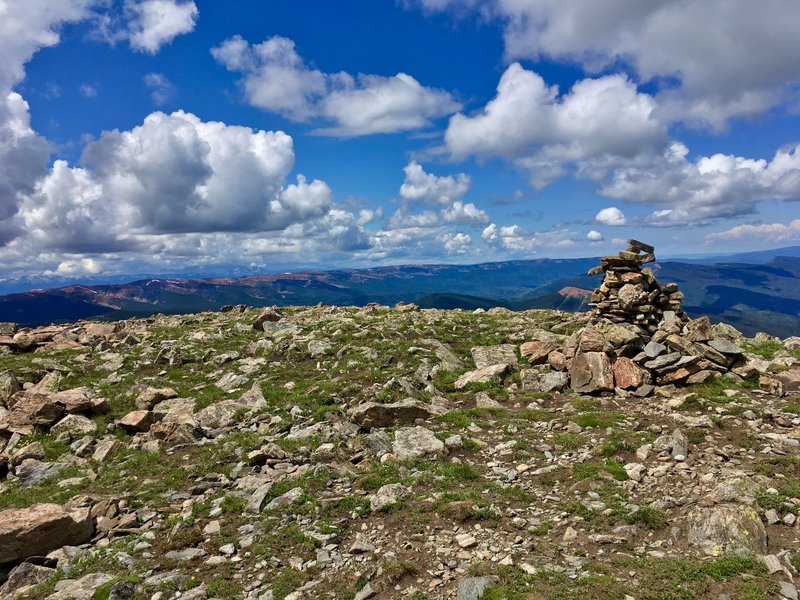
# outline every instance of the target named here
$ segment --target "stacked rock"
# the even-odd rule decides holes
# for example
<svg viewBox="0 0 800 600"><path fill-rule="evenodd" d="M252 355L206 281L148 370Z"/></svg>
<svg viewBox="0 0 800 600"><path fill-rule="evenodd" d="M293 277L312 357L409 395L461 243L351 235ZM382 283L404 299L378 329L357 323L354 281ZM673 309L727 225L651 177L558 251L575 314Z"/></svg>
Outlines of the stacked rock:
<svg viewBox="0 0 800 600"><path fill-rule="evenodd" d="M605 257L589 274L606 273L601 286L592 294L593 308L589 325L571 336L560 345L553 339L537 340L521 345L521 354L533 368L521 371L523 390L552 391L568 386L578 393L615 392L642 397L650 395L659 386L700 383L718 374L744 378L755 374L755 368L748 364L741 349L725 335L725 326L713 326L706 316L691 320L682 309L682 294L675 284L660 285L650 268L641 268L655 259L653 246L631 239L627 248L616 256Z"/></svg>
<svg viewBox="0 0 800 600"><path fill-rule="evenodd" d="M655 261L653 246L634 240L628 240L628 247L617 255L603 257L599 266L589 270L589 275L605 273L604 281L593 293L591 297L592 314L591 321L597 323L606 320L616 323L630 323L638 326L643 336L648 339L661 327L680 329L688 320L682 308L683 293L678 290L677 284L671 283L662 286L657 280L651 268L642 266Z"/></svg>

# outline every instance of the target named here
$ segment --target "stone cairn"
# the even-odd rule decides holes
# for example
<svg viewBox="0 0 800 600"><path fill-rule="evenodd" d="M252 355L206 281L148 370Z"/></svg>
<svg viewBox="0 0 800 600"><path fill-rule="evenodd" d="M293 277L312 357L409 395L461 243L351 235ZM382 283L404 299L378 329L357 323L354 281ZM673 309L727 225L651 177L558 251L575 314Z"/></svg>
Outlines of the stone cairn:
<svg viewBox="0 0 800 600"><path fill-rule="evenodd" d="M677 284L669 283L662 286L657 280L651 268L641 266L655 261L654 247L635 240L628 240L628 247L616 256L602 257L600 265L588 271L588 275L606 274L602 283L593 293L591 299L592 313L591 322L596 323L601 322L605 319L613 323L631 323L639 327L643 336L647 339L658 331L659 327L679 330L688 320L682 308L683 293L678 290Z"/></svg>
<svg viewBox="0 0 800 600"><path fill-rule="evenodd" d="M592 310L589 325L568 338L559 349L552 340L541 340L523 345L522 354L534 368L524 373L523 388L540 391L551 391L567 386L580 393L616 392L621 395L650 396L660 386L701 383L718 374L741 378L754 375L754 369L746 364L742 351L724 332L725 326L712 326L707 316L690 319L682 309L683 294L674 283L662 285L657 280L651 268L642 266L655 261L654 247L635 240L629 240L627 248L615 256L603 257L599 266L590 270L589 275L605 274L602 284L593 293L591 299Z"/></svg>

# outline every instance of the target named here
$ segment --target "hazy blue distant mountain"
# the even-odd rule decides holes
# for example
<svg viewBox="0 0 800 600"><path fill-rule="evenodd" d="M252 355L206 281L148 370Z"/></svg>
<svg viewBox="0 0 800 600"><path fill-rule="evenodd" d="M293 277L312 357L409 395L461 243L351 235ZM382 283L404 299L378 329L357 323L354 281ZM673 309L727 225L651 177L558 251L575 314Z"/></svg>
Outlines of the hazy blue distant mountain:
<svg viewBox="0 0 800 600"><path fill-rule="evenodd" d="M372 302L391 304L401 301L411 302L429 294L446 293L470 295L503 300L555 280L584 273L597 262L597 258L579 259L546 259L465 265L405 265L356 270L312 271L231 278L188 279L182 278L153 278L122 284L96 285L75 285L52 290L43 290L0 296L0 319L27 324L37 324L86 318L91 312L86 305L97 307L95 314L122 317L145 314L213 310L229 304L268 305L311 305L321 302L333 305L362 305Z"/></svg>
<svg viewBox="0 0 800 600"><path fill-rule="evenodd" d="M682 256L668 259L672 262L699 263L703 264L730 263L765 264L779 257L791 257L796 258L800 257L800 246L791 246L775 249L724 255L712 255L700 257L686 256Z"/></svg>
<svg viewBox="0 0 800 600"><path fill-rule="evenodd" d="M588 292L600 284L601 276L588 277L585 273L598 262L598 258L580 259L547 259L466 265L405 265L356 270L312 271L231 278L186 279L182 278L146 279L124 284L67 287L0 296L0 320L30 325L92 317L121 318L151 314L215 310L229 304L266 305L312 305L321 302L333 305L393 304L399 301L419 303L422 307L475 309L501 306L514 310L550 307L568 311L587 310ZM661 283L676 282L685 295L684 307L691 316L708 315L715 321L726 320L749 335L761 330L783 337L800 334L800 256L778 256L764 263L724 262L713 263L668 261L652 265ZM762 253L747 253L751 260L761 259Z"/></svg>

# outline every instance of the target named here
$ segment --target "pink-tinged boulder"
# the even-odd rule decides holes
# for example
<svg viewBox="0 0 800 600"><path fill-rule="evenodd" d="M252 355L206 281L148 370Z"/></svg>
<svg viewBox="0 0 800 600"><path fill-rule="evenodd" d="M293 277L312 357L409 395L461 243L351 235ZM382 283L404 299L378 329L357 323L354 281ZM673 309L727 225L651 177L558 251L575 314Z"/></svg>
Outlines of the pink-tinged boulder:
<svg viewBox="0 0 800 600"><path fill-rule="evenodd" d="M88 541L93 534L93 524L88 509L69 510L57 504L38 504L25 509L13 509L0 512L0 564L19 561L32 556L43 556L51 551L66 545L79 545Z"/></svg>
<svg viewBox="0 0 800 600"><path fill-rule="evenodd" d="M64 408L61 404L50 402L46 397L28 394L20 396L6 418L6 428L10 431L26 434L30 433L34 426L49 427L59 419L64 413Z"/></svg>
<svg viewBox="0 0 800 600"><path fill-rule="evenodd" d="M567 371L569 367L570 362L567 357L564 353L558 350L554 350L549 354L547 358L547 362L554 370L559 371Z"/></svg>
<svg viewBox="0 0 800 600"><path fill-rule="evenodd" d="M715 377L715 372L708 370L701 370L689 376L686 380L686 384L698 384L703 383Z"/></svg>
<svg viewBox="0 0 800 600"><path fill-rule="evenodd" d="M154 417L152 412L147 410L136 410L138 411L133 411L124 416L118 423L126 432L130 433L147 432L154 422Z"/></svg>
<svg viewBox="0 0 800 600"><path fill-rule="evenodd" d="M50 397L51 401L61 404L65 407L66 412L73 414L83 413L91 411L93 407L93 393L88 387L81 387L57 392Z"/></svg>
<svg viewBox="0 0 800 600"><path fill-rule="evenodd" d="M173 389L167 387L163 388L147 387L139 394L136 400L136 408L144 410L151 410L157 403L167 400L178 397L178 393Z"/></svg>
<svg viewBox="0 0 800 600"><path fill-rule="evenodd" d="M85 324L83 328L85 335L89 338L108 338L121 330L121 325L118 323L107 323L91 322Z"/></svg>
<svg viewBox="0 0 800 600"><path fill-rule="evenodd" d="M572 390L581 393L589 393L605 391L612 391L614 387L614 378L609 357L603 352L586 352L577 354L573 360L569 371Z"/></svg>
<svg viewBox="0 0 800 600"><path fill-rule="evenodd" d="M640 367L631 359L624 357L618 357L612 365L615 386L624 389L634 389L646 383L650 383L650 376L648 372Z"/></svg>
<svg viewBox="0 0 800 600"><path fill-rule="evenodd" d="M531 365L539 365L548 362L548 355L559 348L559 344L551 340L535 340L523 343L520 347L520 353L523 359L527 359L527 362Z"/></svg>

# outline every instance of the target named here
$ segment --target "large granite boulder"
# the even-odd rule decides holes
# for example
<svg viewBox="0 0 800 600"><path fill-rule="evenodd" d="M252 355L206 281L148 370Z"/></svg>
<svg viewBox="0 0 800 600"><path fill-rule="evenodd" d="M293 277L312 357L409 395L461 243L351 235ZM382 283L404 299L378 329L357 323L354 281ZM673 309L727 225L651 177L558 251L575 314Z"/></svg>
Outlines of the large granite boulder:
<svg viewBox="0 0 800 600"><path fill-rule="evenodd" d="M20 561L32 556L42 556L65 545L79 545L89 540L93 533L93 526L89 509L70 510L57 504L38 504L25 509L10 509L0 513L0 563Z"/></svg>
<svg viewBox="0 0 800 600"><path fill-rule="evenodd" d="M605 391L612 391L614 387L614 377L610 361L607 355L602 352L584 352L576 355L572 362L569 372L572 389L579 393L589 393Z"/></svg>

